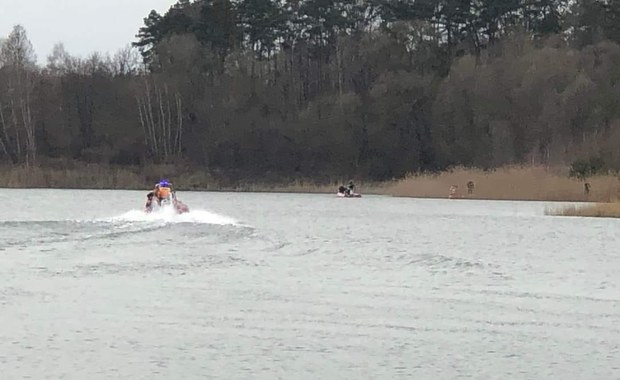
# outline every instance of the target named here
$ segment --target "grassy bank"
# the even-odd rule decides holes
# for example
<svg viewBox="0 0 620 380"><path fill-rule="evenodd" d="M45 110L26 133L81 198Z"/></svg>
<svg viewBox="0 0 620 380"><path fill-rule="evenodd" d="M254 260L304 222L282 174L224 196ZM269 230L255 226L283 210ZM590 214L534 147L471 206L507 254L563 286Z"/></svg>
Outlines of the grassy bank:
<svg viewBox="0 0 620 380"><path fill-rule="evenodd" d="M0 187L15 188L65 188L88 189L109 189L113 188L134 189L144 189L156 181L155 177L146 173L160 172L169 172L165 166L154 168L128 168L115 167L93 164L86 164L82 165L52 166L28 168L21 166L5 166L0 168Z"/></svg>
<svg viewBox="0 0 620 380"><path fill-rule="evenodd" d="M609 202L618 199L620 192L620 180L615 176L609 175L593 177L587 180L590 185L590 191L587 195L582 181L567 177L568 170L539 167L506 167L487 172L473 169L456 169L436 175L430 175L410 176L394 183L386 188L386 193L396 196L449 198L450 192L450 186L457 186L455 198L507 200L566 201L584 201ZM474 185L473 192L469 195L467 185L468 181L473 181Z"/></svg>
<svg viewBox="0 0 620 380"><path fill-rule="evenodd" d="M612 202L620 197L620 179L611 175L593 177L587 180L591 190L586 194L583 181L569 178L567 170L538 167L509 167L487 172L473 169L456 169L435 175L424 175L410 176L401 180L380 183L372 182L357 182L357 189L364 194L379 194L408 197L449 198L451 186L455 186L454 198L468 199L564 201ZM238 191L320 193L332 193L346 179L338 179L318 181L305 180L251 179L240 181L232 181L214 176L198 168L179 165L152 165L144 167L116 167L104 165L65 162L32 168L9 166L0 167L0 187L19 188L69 188L92 189L147 189L163 176L173 181L178 190ZM475 185L470 195L467 184L471 181Z"/></svg>
<svg viewBox="0 0 620 380"><path fill-rule="evenodd" d="M326 180L322 182L297 180L251 179L233 181L216 177L198 168L179 165L149 165L145 167L117 167L97 164L57 163L40 167L28 168L21 166L0 166L0 187L7 188L60 188L83 189L120 189L141 190L148 189L161 178L169 178L178 190L269 192L319 193L334 193L338 186L345 180ZM383 183L357 183L366 194L385 194Z"/></svg>

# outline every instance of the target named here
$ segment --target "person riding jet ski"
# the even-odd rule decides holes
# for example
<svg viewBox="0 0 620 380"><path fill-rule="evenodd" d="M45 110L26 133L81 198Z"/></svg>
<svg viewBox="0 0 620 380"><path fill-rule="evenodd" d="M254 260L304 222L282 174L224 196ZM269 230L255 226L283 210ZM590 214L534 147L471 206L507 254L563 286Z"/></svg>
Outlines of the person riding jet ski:
<svg viewBox="0 0 620 380"><path fill-rule="evenodd" d="M152 191L147 194L147 200L145 206L145 211L148 213L152 212L153 208L153 202L154 194Z"/></svg>
<svg viewBox="0 0 620 380"><path fill-rule="evenodd" d="M181 214L189 212L189 207L178 199L177 200L176 193L173 188L171 183L167 179L163 179L157 183L152 191L147 194L147 200L145 206L145 210L148 214L153 211L153 201L157 202L158 205L161 206L163 201L168 201L174 208L177 213Z"/></svg>
<svg viewBox="0 0 620 380"><path fill-rule="evenodd" d="M166 179L162 179L159 183L156 184L153 193L154 196L157 202L159 206L163 200L171 200L174 196L174 191L170 182Z"/></svg>

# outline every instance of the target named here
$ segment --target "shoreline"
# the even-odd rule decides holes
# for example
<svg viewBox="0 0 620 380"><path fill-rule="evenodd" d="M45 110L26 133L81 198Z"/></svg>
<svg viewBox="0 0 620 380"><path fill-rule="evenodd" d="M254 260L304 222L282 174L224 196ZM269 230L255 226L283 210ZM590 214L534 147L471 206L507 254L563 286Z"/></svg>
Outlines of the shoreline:
<svg viewBox="0 0 620 380"><path fill-rule="evenodd" d="M356 180L356 188L361 194L424 199L476 200L599 203L612 203L620 199L620 178L610 174L593 177L585 181L569 178L566 169L524 166L499 168L492 171L460 168L434 174L412 175L402 179L381 182ZM339 183L343 183L344 179L331 179L320 181L309 179L286 179L282 178L260 181L255 178L236 180L217 177L199 168L179 165L149 165L142 167L119 167L71 162L66 165L40 166L29 168L18 166L0 166L0 188L15 189L134 190L146 190L161 177L169 178L179 191L282 193L335 194ZM586 181L592 189L587 192L583 192Z"/></svg>
<svg viewBox="0 0 620 380"><path fill-rule="evenodd" d="M486 202L490 201L497 202L528 202L551 203L569 203L592 204L598 204L597 202L584 200L547 200L525 199L508 199L486 198L477 198L473 197L467 198L455 198L451 199L447 197L435 196L394 195L386 193L367 192L363 192L362 195L382 196L387 197L409 199L434 200L469 201L477 201ZM179 192L188 192L237 193L277 194L306 194L335 195L337 192L319 191L278 190L245 190L221 188L223 189L187 189L175 190ZM100 191L148 191L148 188L104 188L74 187L4 187L0 186L0 190L66 190L70 191L75 190Z"/></svg>
<svg viewBox="0 0 620 380"><path fill-rule="evenodd" d="M584 205L578 205L580 206L572 205L557 209L545 209L545 215L550 216L585 218L620 218L620 202L602 202L600 203L595 203Z"/></svg>

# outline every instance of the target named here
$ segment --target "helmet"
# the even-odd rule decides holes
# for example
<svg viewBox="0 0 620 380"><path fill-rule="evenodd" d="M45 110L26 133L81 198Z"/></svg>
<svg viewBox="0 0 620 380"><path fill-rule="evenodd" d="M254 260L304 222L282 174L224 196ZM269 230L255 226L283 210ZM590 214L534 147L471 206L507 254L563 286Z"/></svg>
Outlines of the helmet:
<svg viewBox="0 0 620 380"><path fill-rule="evenodd" d="M167 179L162 179L159 183L160 186L163 187L169 187L170 185Z"/></svg>

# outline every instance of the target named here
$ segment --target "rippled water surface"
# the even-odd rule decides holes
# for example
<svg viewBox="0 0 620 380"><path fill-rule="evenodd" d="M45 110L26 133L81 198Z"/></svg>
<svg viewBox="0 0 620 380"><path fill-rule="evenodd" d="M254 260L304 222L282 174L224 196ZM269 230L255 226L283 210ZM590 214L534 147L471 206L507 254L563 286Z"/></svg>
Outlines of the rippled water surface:
<svg viewBox="0 0 620 380"><path fill-rule="evenodd" d="M193 211L181 217L169 214L145 215L140 211L145 195L142 191L0 190L0 366L3 379L184 379L207 378L234 379L401 379L620 379L620 220L545 217L546 203L423 200L368 196L360 199L344 199L329 195L226 193L179 193Z"/></svg>

